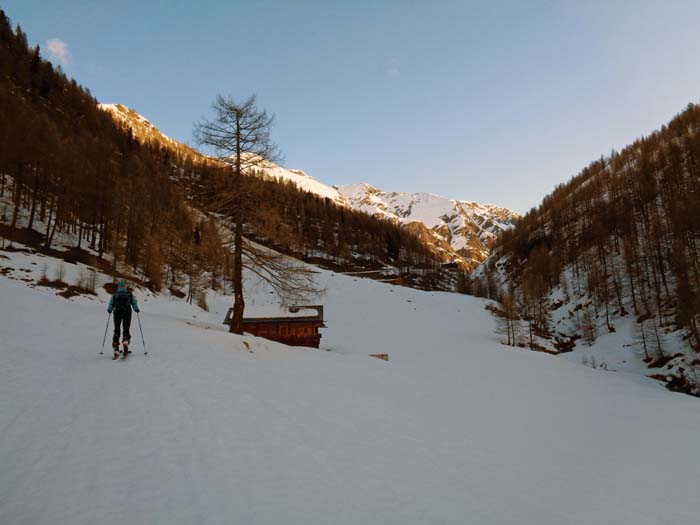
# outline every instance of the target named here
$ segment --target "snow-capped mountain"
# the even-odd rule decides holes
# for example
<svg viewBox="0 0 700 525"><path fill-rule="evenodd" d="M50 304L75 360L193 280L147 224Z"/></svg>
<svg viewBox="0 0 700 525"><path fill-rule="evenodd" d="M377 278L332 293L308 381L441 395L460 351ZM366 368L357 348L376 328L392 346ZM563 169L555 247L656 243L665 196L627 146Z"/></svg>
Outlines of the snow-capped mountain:
<svg viewBox="0 0 700 525"><path fill-rule="evenodd" d="M368 184L338 185L338 190L353 208L416 228L426 241L439 250L444 252L447 257L460 263L466 268L471 270L488 256L491 246L500 232L513 225L519 216L515 213L505 208L492 205L483 205L470 201L451 199L428 193L385 192ZM421 224L426 228L417 227L416 223Z"/></svg>
<svg viewBox="0 0 700 525"><path fill-rule="evenodd" d="M470 271L487 257L495 239L500 232L512 226L519 216L506 208L490 205L483 205L470 201L452 199L428 193L385 192L368 184L355 184L335 186L326 185L301 170L285 168L270 161L259 170L266 177L295 184L299 189L327 198L339 205L403 224L420 238L446 262L456 262L463 268ZM204 155L185 144L172 139L163 133L147 119L134 110L121 104L100 104L101 108L109 112L120 125L130 128L135 137L142 141L155 142L164 147L172 148L181 153L204 158Z"/></svg>

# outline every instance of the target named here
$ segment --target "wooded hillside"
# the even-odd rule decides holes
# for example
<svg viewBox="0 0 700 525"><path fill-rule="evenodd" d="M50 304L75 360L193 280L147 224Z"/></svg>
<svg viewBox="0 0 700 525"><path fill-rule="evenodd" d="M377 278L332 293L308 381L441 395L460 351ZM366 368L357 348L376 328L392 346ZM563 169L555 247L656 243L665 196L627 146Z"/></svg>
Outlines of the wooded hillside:
<svg viewBox="0 0 700 525"><path fill-rule="evenodd" d="M513 296L518 316L527 320L541 335L552 333L547 315L557 306L547 294L557 286L564 291L564 303L583 296L590 297L590 302L580 313L580 337L595 341L597 325L608 331L614 331L612 318L634 314L639 324L640 344L649 355L651 346L661 346L659 333L681 329L686 342L696 353L700 348L698 318L700 312L700 108L698 104L691 105L656 132L607 157L594 161L568 182L558 187L512 229L504 232L484 271L480 286L485 294L494 297Z"/></svg>
<svg viewBox="0 0 700 525"><path fill-rule="evenodd" d="M4 12L0 11L0 190L3 236L10 238L20 236L50 249L57 232L69 232L76 237L76 249L92 248L100 258L110 253L109 262L116 269L120 263L141 271L154 288L173 285L179 275L211 274L213 283L230 272L230 263L219 231L208 218L208 203L230 174L223 167L157 143L139 141L100 108L91 93L41 57L40 47L29 48L26 35L18 25L14 30ZM428 287L444 285L438 260L409 232L388 222L337 207L332 203L291 186L250 176L244 191L256 202L256 212L245 218L247 236L287 253L347 269L377 268L389 264L410 273L417 265L422 271L410 283ZM19 232L18 217L23 210L28 213L28 221Z"/></svg>

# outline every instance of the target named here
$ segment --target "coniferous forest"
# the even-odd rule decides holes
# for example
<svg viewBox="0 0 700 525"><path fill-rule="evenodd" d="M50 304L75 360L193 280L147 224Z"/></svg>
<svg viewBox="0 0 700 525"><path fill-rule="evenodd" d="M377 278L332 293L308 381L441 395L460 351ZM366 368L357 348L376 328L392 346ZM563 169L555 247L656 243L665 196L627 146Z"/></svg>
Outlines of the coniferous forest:
<svg viewBox="0 0 700 525"><path fill-rule="evenodd" d="M699 317L700 313L700 164L700 105L691 104L659 130L618 152L594 161L568 182L559 186L513 228L503 233L477 285L481 294L502 300L508 317L526 320L534 333L547 337L555 332L549 314L564 302L572 302L584 296L590 299L576 309L578 336L592 343L600 335L614 331L612 319L633 315L638 325L640 346L650 361L666 360L672 352L663 343L663 334L678 329L683 331L686 343L697 353L700 349ZM564 297L554 300L548 295L556 287L564 292Z"/></svg>
<svg viewBox="0 0 700 525"><path fill-rule="evenodd" d="M100 109L90 91L42 58L39 46L29 47L26 34L0 11L0 134L0 198L6 203L0 211L3 236L51 249L57 233L70 233L76 237L76 251L89 247L115 270L122 264L141 272L145 281L154 289L174 286L181 277L190 282L205 272L214 284L226 279L232 267L225 241L212 220L209 205L220 188L227 186L231 171L220 164L190 150L139 141L130 131L116 124L109 113ZM331 267L349 269L377 269L389 264L406 273L408 284L432 288L450 285L441 276L439 260L414 235L397 225L354 211L340 208L332 202L297 189L294 185L265 180L252 174L237 189L253 204L244 222L247 237L282 252ZM19 229L18 216L21 210L28 210L28 222Z"/></svg>

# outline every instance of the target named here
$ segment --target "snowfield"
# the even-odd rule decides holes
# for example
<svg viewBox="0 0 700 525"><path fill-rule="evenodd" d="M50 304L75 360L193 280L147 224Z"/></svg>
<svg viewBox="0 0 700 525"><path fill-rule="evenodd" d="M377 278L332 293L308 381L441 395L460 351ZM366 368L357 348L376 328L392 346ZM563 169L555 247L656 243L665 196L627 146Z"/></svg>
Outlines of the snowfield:
<svg viewBox="0 0 700 525"><path fill-rule="evenodd" d="M30 286L44 263L53 273L56 260L17 252L2 252L0 283L0 524L366 524L697 524L700 513L700 404L698 399L669 392L652 380L635 375L597 370L556 357L499 345L483 301L455 294L423 292L319 270L327 323L320 350L289 348L260 338L229 335L220 324L231 298L210 293L208 313L179 299L137 291L149 355L144 357L135 316L132 328L134 354L124 363L98 353L105 327L107 294L64 300L54 289ZM249 279L249 315L273 309L273 296ZM66 280L72 280L80 268L66 264ZM389 363L368 357L371 353L390 353Z"/></svg>

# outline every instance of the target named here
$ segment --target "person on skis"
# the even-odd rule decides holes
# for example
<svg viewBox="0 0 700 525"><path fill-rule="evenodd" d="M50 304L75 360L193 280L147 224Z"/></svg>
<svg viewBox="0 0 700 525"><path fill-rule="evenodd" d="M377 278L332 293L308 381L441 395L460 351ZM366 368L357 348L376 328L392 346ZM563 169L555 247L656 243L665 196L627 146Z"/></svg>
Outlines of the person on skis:
<svg viewBox="0 0 700 525"><path fill-rule="evenodd" d="M124 280L120 280L117 287L117 291L111 298L108 308L108 313L114 313L114 329L113 340L114 358L118 357L119 352L120 327L123 327L123 340L124 356L129 353L131 314L132 308L136 313L140 312L136 299L133 294L129 291Z"/></svg>

